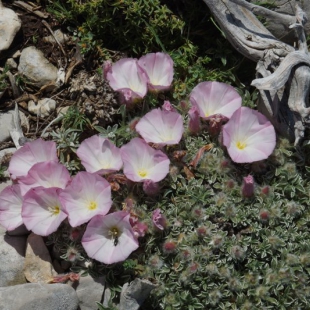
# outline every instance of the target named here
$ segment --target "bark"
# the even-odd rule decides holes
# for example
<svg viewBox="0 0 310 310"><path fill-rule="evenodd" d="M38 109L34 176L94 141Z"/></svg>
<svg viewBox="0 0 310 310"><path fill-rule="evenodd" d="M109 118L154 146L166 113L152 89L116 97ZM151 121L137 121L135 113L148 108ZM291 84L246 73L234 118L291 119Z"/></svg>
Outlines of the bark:
<svg viewBox="0 0 310 310"><path fill-rule="evenodd" d="M280 134L286 137L296 145L303 140L305 130L309 125L309 117L310 113L309 102L310 72L310 60L303 26L307 19L300 7L296 4L296 16L280 14L242 0L203 0L207 5L225 34L227 39L233 46L238 51L246 57L257 62L256 77L251 84L260 91L260 98L258 102L258 109L268 117ZM254 14L276 19L280 23L285 24L289 30L294 27L298 41L297 48L280 41L271 34L257 18Z"/></svg>

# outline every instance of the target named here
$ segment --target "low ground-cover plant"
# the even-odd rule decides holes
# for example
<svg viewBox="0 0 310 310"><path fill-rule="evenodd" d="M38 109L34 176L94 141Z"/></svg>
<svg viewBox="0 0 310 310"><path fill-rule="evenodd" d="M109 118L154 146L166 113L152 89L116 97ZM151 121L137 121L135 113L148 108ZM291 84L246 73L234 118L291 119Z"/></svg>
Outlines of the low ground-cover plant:
<svg viewBox="0 0 310 310"><path fill-rule="evenodd" d="M105 74L112 88L119 92L122 104L123 118L118 126L99 129L104 135L93 135L64 150L71 156L57 156L56 143L39 139L28 143L13 155L8 171L16 183L0 192L0 224L11 230L24 223L28 229L47 238L49 244L66 260L72 263L71 271L85 273L106 275L114 297L118 295L120 285L136 277L152 279L157 285L147 302L146 309L305 309L309 307L310 293L309 282L310 248L309 231L309 163L307 146L294 150L286 140L276 136L273 126L261 113L242 105L241 98L231 86L223 83L204 81L197 85L183 102L167 102L161 91L172 86L173 67L169 65L170 56L163 53L151 53L139 59L125 59L113 64L107 62ZM65 163L73 158L78 163L79 171L67 170ZM148 61L153 64L152 71L148 71ZM115 301L112 297L110 304L112 310ZM119 70L119 66L125 66L128 70ZM150 99L157 104L152 107Z"/></svg>

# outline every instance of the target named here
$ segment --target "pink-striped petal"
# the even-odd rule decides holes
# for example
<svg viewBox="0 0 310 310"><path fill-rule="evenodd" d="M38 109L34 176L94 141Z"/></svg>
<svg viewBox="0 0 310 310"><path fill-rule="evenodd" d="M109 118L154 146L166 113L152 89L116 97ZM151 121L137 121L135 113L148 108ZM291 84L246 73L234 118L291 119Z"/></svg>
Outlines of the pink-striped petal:
<svg viewBox="0 0 310 310"><path fill-rule="evenodd" d="M241 107L242 100L240 96L235 89L231 86L227 84L219 82L211 82L209 81L200 83L193 89L190 95L190 100L193 106L196 106L199 112L201 118L206 118L212 116L210 115L221 114L229 119L237 109Z"/></svg>
<svg viewBox="0 0 310 310"><path fill-rule="evenodd" d="M62 222L68 215L63 211L63 208L58 196L59 188L51 188L37 187L29 190L25 196L22 207L22 218L24 223L28 230L30 230L36 234L43 236L47 236L56 231Z"/></svg>
<svg viewBox="0 0 310 310"><path fill-rule="evenodd" d="M99 175L86 172L79 172L73 179L71 183L67 187L67 188L60 193L60 199L68 215L68 219L71 226L75 227L87 222L96 215L104 215L108 213L112 205L110 184L103 178Z"/></svg>
<svg viewBox="0 0 310 310"><path fill-rule="evenodd" d="M1 191L0 196L0 224L4 227L9 231L13 230L24 223L21 216L22 200L22 196L20 188L18 184L8 186Z"/></svg>
<svg viewBox="0 0 310 310"><path fill-rule="evenodd" d="M139 245L134 235L134 232L129 222L130 214L123 211L119 211L103 216L99 215L95 217L89 222L82 240L82 244L89 257L93 258L106 264L116 263L124 260L135 250L139 247Z"/></svg>
<svg viewBox="0 0 310 310"><path fill-rule="evenodd" d="M18 178L22 176L26 176L30 168L35 164L41 162L47 161L51 161L58 162L57 154L56 149L56 143L52 141L45 141L41 139L38 139L31 142L26 143L24 146L16 151L11 158L8 170L11 175L13 179Z"/></svg>

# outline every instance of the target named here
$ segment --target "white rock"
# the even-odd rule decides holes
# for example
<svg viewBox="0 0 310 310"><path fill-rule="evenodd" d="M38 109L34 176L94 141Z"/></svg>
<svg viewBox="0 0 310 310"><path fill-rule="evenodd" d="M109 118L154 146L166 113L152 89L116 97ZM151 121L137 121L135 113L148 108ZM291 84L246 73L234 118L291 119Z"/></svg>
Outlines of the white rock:
<svg viewBox="0 0 310 310"><path fill-rule="evenodd" d="M69 37L65 34L59 29L55 31L54 32L54 36L53 36L51 35L48 36L43 38L44 41L52 43L56 43L55 38L53 37L55 36L58 41L58 42L62 44L68 41Z"/></svg>
<svg viewBox="0 0 310 310"><path fill-rule="evenodd" d="M24 260L25 251L26 245L26 237L20 236L9 236L5 234L5 228L2 227L0 231L0 276L0 287L10 286L15 285L26 283L26 279L23 272ZM0 296L0 301L2 300Z"/></svg>
<svg viewBox="0 0 310 310"><path fill-rule="evenodd" d="M0 113L0 143L1 143L10 139L10 132L8 132L14 128L12 121L12 120L14 114L14 110L12 110L4 113ZM22 127L28 127L29 125L28 119L27 118L23 112L19 111L19 115L21 120L21 123Z"/></svg>
<svg viewBox="0 0 310 310"><path fill-rule="evenodd" d="M39 100L37 104L32 100L31 99L28 103L28 111L41 117L48 117L56 108L56 101L50 98L46 98Z"/></svg>
<svg viewBox="0 0 310 310"><path fill-rule="evenodd" d="M0 44L0 51L2 51L8 49L14 39L16 34L19 30L21 26L21 21L17 15L14 11L8 8L6 8L1 5L0 6L0 39L1 37Z"/></svg>
<svg viewBox="0 0 310 310"><path fill-rule="evenodd" d="M44 284L28 283L21 285L17 285L13 287L6 287L0 288L0 310L78 310L78 298L73 288L66 284Z"/></svg>
<svg viewBox="0 0 310 310"><path fill-rule="evenodd" d="M35 85L39 87L49 84L54 84L57 78L57 68L53 65L46 59L41 51L37 49L33 46L31 46L24 49L21 54L20 58L20 62L18 67L18 71L29 79Z"/></svg>

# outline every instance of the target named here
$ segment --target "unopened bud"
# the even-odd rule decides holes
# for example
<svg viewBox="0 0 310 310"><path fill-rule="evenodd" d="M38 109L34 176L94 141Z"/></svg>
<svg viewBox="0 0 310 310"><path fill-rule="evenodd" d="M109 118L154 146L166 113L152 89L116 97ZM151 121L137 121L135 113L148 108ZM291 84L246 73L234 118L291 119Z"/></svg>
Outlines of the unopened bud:
<svg viewBox="0 0 310 310"><path fill-rule="evenodd" d="M249 198L253 196L254 194L254 180L253 176L249 175L248 176L243 178L242 191L243 198L244 197Z"/></svg>

